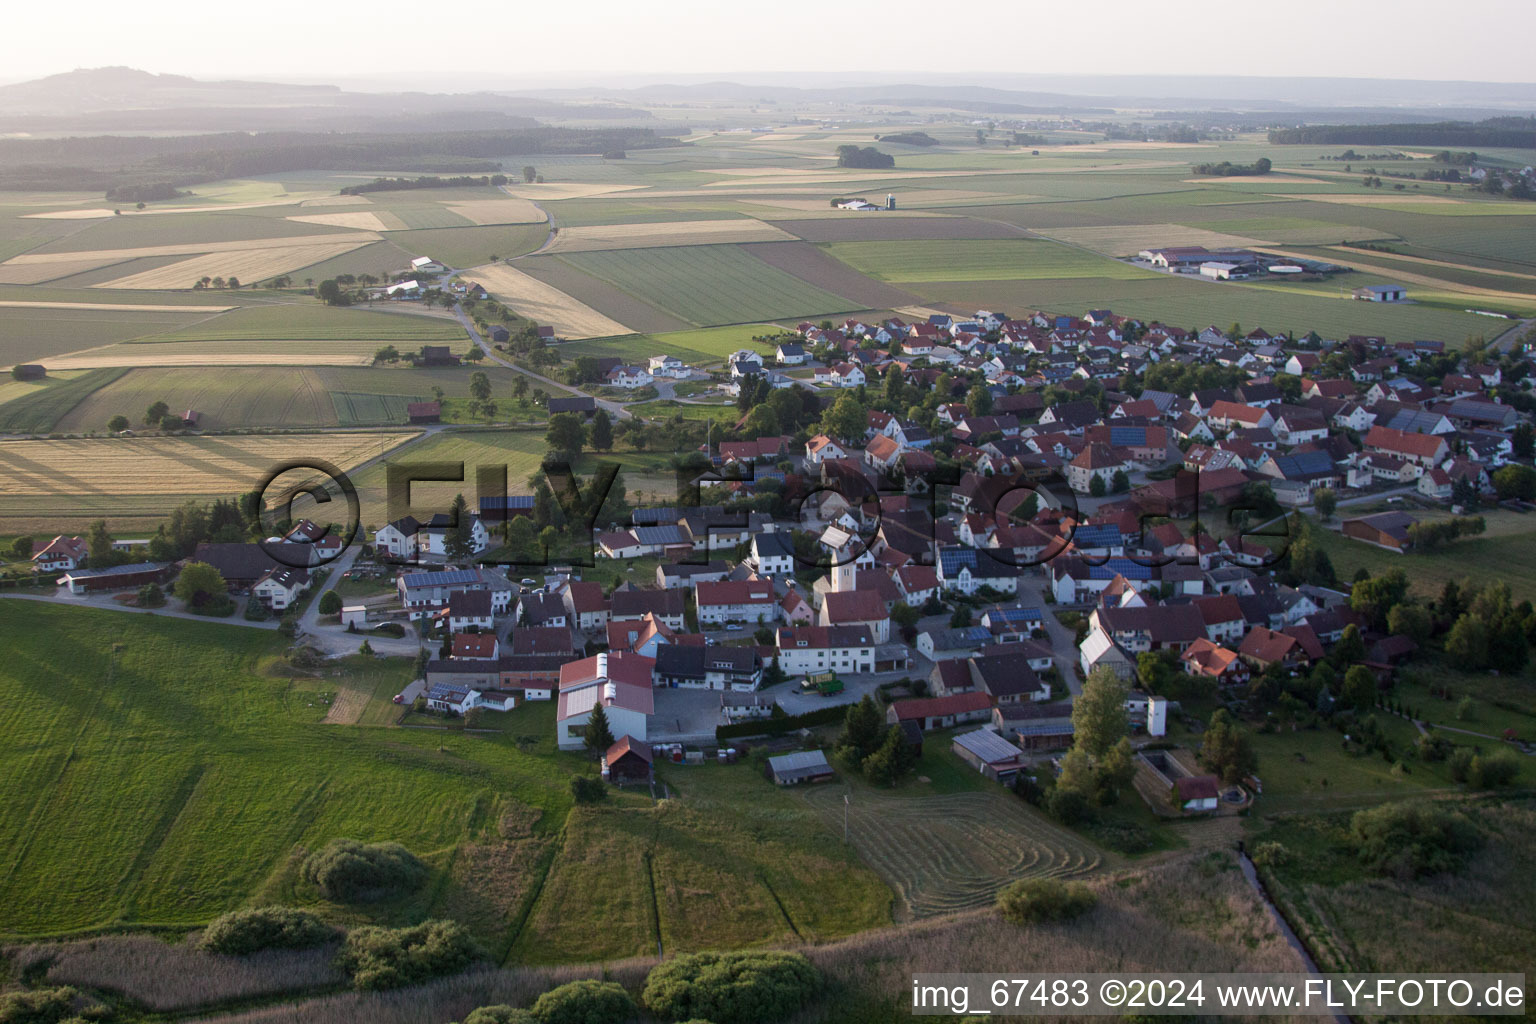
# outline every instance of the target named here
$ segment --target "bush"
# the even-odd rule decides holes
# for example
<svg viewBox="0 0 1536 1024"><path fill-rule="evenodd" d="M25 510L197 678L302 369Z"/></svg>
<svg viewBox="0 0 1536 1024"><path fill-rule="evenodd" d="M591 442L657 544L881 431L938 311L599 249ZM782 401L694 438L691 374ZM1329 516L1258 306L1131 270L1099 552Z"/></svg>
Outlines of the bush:
<svg viewBox="0 0 1536 1024"><path fill-rule="evenodd" d="M57 1024L65 1021L74 1022L106 1019L111 1014L106 1007L96 1003L79 1012L73 1007L79 993L72 987L60 987L47 989L11 992L0 995L0 1024Z"/></svg>
<svg viewBox="0 0 1536 1024"><path fill-rule="evenodd" d="M703 1017L721 1024L754 1024L787 1018L799 1011L815 993L821 984L819 972L802 954L774 951L766 952L700 953L682 956L659 965L650 972L641 999L647 1010L666 1020Z"/></svg>
<svg viewBox="0 0 1536 1024"><path fill-rule="evenodd" d="M1032 878L1015 882L1000 892L997 901L998 911L1004 919L1015 924L1021 924L1067 921L1080 916L1090 910L1097 902L1096 894L1084 884L1052 878Z"/></svg>
<svg viewBox="0 0 1536 1024"><path fill-rule="evenodd" d="M1276 841L1268 841L1256 845L1251 856L1253 863L1262 868L1270 869L1282 866L1289 862L1291 858L1289 850L1282 844Z"/></svg>
<svg viewBox="0 0 1536 1024"><path fill-rule="evenodd" d="M419 925L395 929L371 926L355 929L348 935L335 965L351 975L355 987L361 990L380 990L415 984L437 977L461 972L484 955L464 927L452 921L430 920Z"/></svg>
<svg viewBox="0 0 1536 1024"><path fill-rule="evenodd" d="M1356 812L1351 820L1351 842L1363 864L1376 873L1405 879L1457 870L1468 855L1480 845L1480 836L1460 814L1431 804L1393 803Z"/></svg>
<svg viewBox="0 0 1536 1024"><path fill-rule="evenodd" d="M538 1020L530 1010L512 1007L505 1004L478 1007L466 1017L463 1024L538 1024Z"/></svg>
<svg viewBox="0 0 1536 1024"><path fill-rule="evenodd" d="M627 991L619 983L585 979L565 984L542 994L532 1008L534 1017L542 1024L621 1024L632 1019L637 1014L637 1007Z"/></svg>
<svg viewBox="0 0 1536 1024"><path fill-rule="evenodd" d="M395 896L419 887L427 877L428 869L415 855L397 843L365 844L349 838L331 841L323 850L309 854L302 863L301 874L304 880L318 886L327 899L340 902L370 902Z"/></svg>
<svg viewBox="0 0 1536 1024"><path fill-rule="evenodd" d="M1066 825L1075 825L1087 819L1092 811L1086 798L1078 791L1057 786L1050 793L1046 800L1046 811L1058 821Z"/></svg>
<svg viewBox="0 0 1536 1024"><path fill-rule="evenodd" d="M589 804L603 801L607 795L607 787L600 779L579 775L573 775L570 781L570 787L573 797L578 804Z"/></svg>
<svg viewBox="0 0 1536 1024"><path fill-rule="evenodd" d="M319 613L323 615L336 615L340 613L343 607L341 597L333 589L321 595L318 608Z"/></svg>
<svg viewBox="0 0 1536 1024"><path fill-rule="evenodd" d="M199 941L199 949L213 953L242 955L268 949L304 949L323 944L336 936L337 931L311 913L283 906L269 906L260 908L233 911L216 918L203 933Z"/></svg>
<svg viewBox="0 0 1536 1024"><path fill-rule="evenodd" d="M254 596L247 600L243 616L246 621L268 621L271 617L271 613L265 603Z"/></svg>
<svg viewBox="0 0 1536 1024"><path fill-rule="evenodd" d="M163 591L157 584L151 583L140 588L137 595L137 602L140 607L151 608L163 607L167 602Z"/></svg>

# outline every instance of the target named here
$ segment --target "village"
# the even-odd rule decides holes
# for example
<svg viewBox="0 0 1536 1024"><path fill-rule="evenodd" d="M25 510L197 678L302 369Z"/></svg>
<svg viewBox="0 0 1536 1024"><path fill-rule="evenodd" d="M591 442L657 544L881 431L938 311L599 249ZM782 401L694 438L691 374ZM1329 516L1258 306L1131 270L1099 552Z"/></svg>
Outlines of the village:
<svg viewBox="0 0 1536 1024"><path fill-rule="evenodd" d="M115 543L115 565L93 566L86 538L58 536L32 556L67 597L120 604L198 566L247 599L246 619L271 627L301 607L292 632L329 655L355 650L416 656L419 677L394 699L416 713L462 716L547 701L562 749L592 749L605 777L650 779L654 760L732 756L732 738L778 737L777 783L830 779L835 768L810 727L835 722L867 697L914 748L941 731L962 763L1002 784L1059 762L1074 742L1074 702L1095 679L1118 683L1151 800L1162 813L1205 813L1244 805L1263 788L1257 775L1209 772L1190 751L1161 742L1186 693L1221 695L1235 709L1272 699L1325 666L1324 684L1300 687L1312 707L1347 699L1338 678L1361 668L1383 689L1418 645L1312 563L1303 509L1351 541L1394 553L1480 531L1479 505L1525 510L1534 494L1524 363L1491 349L1461 354L1436 341L1388 344L1379 338L1297 339L1260 330L1182 329L1093 309L1082 316L931 315L926 322L804 324L768 358L746 349L726 359L728 385L825 391L817 431L713 442L692 485L710 500L698 505L633 508L628 522L595 523L590 546L597 563L632 567L622 584L585 581L580 565L541 566L525 577L493 556L517 519L544 515L534 495L483 496L462 513L392 520L346 552L336 532L307 519L262 542L206 541L174 564L153 561L144 541ZM613 366L606 377L619 385L696 372L663 355L645 367ZM560 411L591 419L591 399L573 398ZM810 379L782 372L811 365Z"/></svg>

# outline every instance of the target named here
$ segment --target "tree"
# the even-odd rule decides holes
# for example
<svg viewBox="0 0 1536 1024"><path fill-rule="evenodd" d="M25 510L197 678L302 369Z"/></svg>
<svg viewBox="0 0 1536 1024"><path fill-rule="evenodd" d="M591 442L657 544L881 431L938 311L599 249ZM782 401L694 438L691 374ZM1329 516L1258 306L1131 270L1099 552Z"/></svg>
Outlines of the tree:
<svg viewBox="0 0 1536 1024"><path fill-rule="evenodd" d="M144 419L145 426L158 427L169 412L169 407L165 401L156 401L149 406Z"/></svg>
<svg viewBox="0 0 1536 1024"><path fill-rule="evenodd" d="M1116 469L1112 477L1111 490L1115 493L1122 493L1128 490L1130 485L1128 476L1124 469Z"/></svg>
<svg viewBox="0 0 1536 1024"><path fill-rule="evenodd" d="M449 514L452 524L444 538L445 555L449 562L464 563L469 561L475 556L473 530L474 520L470 514L464 497L461 492L455 498L450 508Z"/></svg>
<svg viewBox="0 0 1536 1024"><path fill-rule="evenodd" d="M868 421L867 411L854 395L845 393L835 400L823 415L821 423L822 432L833 438L843 441L853 441L864 437Z"/></svg>
<svg viewBox="0 0 1536 1024"><path fill-rule="evenodd" d="M540 995L532 1007L534 1017L542 1024L622 1024L637 1017L637 1008L627 991L618 982L584 979L564 984Z"/></svg>
<svg viewBox="0 0 1536 1024"><path fill-rule="evenodd" d="M1346 667L1364 659L1366 651L1363 638L1357 624L1351 623L1345 627L1328 658L1336 668Z"/></svg>
<svg viewBox="0 0 1536 1024"><path fill-rule="evenodd" d="M318 610L321 615L336 615L340 613L343 606L341 597L333 590L328 590L319 598Z"/></svg>
<svg viewBox="0 0 1536 1024"><path fill-rule="evenodd" d="M1447 635L1445 642L1446 652L1454 658L1460 668L1476 670L1486 667L1489 655L1489 626L1484 620L1469 612L1460 616L1455 622Z"/></svg>
<svg viewBox="0 0 1536 1024"><path fill-rule="evenodd" d="M605 409L598 409L593 418L590 430L590 443L592 448L599 451L610 451L613 447L613 437L612 420Z"/></svg>
<svg viewBox="0 0 1536 1024"><path fill-rule="evenodd" d="M836 744L838 750L846 752L850 759L861 765L865 759L876 752L885 740L885 718L872 695L866 694L859 702L849 707L844 718L844 730Z"/></svg>
<svg viewBox="0 0 1536 1024"><path fill-rule="evenodd" d="M203 562L190 562L182 569L175 583L174 592L176 597L190 607L196 607L225 596L227 592L227 584L217 569L213 566Z"/></svg>
<svg viewBox="0 0 1536 1024"><path fill-rule="evenodd" d="M128 418L121 414L113 416L108 422L107 428L112 433L120 433L129 429L131 424Z"/></svg>
<svg viewBox="0 0 1536 1024"><path fill-rule="evenodd" d="M113 549L113 540L104 520L97 520L91 524L88 533L89 558L92 568L103 568L113 564L116 554Z"/></svg>
<svg viewBox="0 0 1536 1024"><path fill-rule="evenodd" d="M1236 783L1256 770L1257 760L1246 733L1224 707L1213 713L1202 739L1199 755L1200 764L1229 783Z"/></svg>
<svg viewBox="0 0 1536 1024"><path fill-rule="evenodd" d="M1388 615L1388 629L1391 634L1407 636L1416 643L1422 643L1431 635L1433 623L1427 609L1415 604L1403 603L1394 607Z"/></svg>
<svg viewBox="0 0 1536 1024"><path fill-rule="evenodd" d="M1530 459L1536 455L1536 433L1529 422L1522 421L1516 427L1511 436L1513 455L1519 459Z"/></svg>
<svg viewBox="0 0 1536 1024"><path fill-rule="evenodd" d="M558 413L550 417L546 437L546 443L553 452L561 453L573 458L579 455L582 450L584 441L584 431L580 415L574 413Z"/></svg>
<svg viewBox="0 0 1536 1024"><path fill-rule="evenodd" d="M348 306L352 303L350 297L335 279L327 279L321 281L316 290L317 297L330 306Z"/></svg>
<svg viewBox="0 0 1536 1024"><path fill-rule="evenodd" d="M470 375L469 382L469 391L472 397L482 402L490 398L492 391L490 379L484 371L477 370Z"/></svg>
<svg viewBox="0 0 1536 1024"><path fill-rule="evenodd" d="M30 559L34 548L34 542L30 536L19 536L12 543L10 547L10 553L13 560L20 561Z"/></svg>
<svg viewBox="0 0 1536 1024"><path fill-rule="evenodd" d="M890 616L892 623L898 627L904 639L909 642L916 634L916 629L922 615L921 610L899 600L893 607Z"/></svg>
<svg viewBox="0 0 1536 1024"><path fill-rule="evenodd" d="M1341 697L1345 704L1352 707L1358 712L1368 711L1375 702L1378 691L1375 675L1370 669L1362 665L1355 665L1346 672L1343 680Z"/></svg>
<svg viewBox="0 0 1536 1024"><path fill-rule="evenodd" d="M1106 484L1101 474L1094 474L1091 478L1089 492L1092 497L1099 498L1103 497L1106 493Z"/></svg>
<svg viewBox="0 0 1536 1024"><path fill-rule="evenodd" d="M715 1024L755 1024L779 1021L791 1018L822 989L820 973L803 954L785 951L746 951L738 952L705 952L673 957L650 971L640 1000L657 1021L711 1021Z"/></svg>
<svg viewBox="0 0 1536 1024"><path fill-rule="evenodd" d="M1408 587L1407 575L1400 569L1394 569L1379 576L1357 582L1351 587L1351 608L1365 616L1374 626L1384 625L1391 608L1405 599Z"/></svg>
<svg viewBox="0 0 1536 1024"><path fill-rule="evenodd" d="M978 416L986 416L991 414L993 406L993 397L989 389L978 383L967 392L965 404L969 413Z"/></svg>
<svg viewBox="0 0 1536 1024"><path fill-rule="evenodd" d="M616 742L611 732L604 706L599 703L593 708L584 731L584 744L591 753L602 754Z"/></svg>
<svg viewBox="0 0 1536 1024"><path fill-rule="evenodd" d="M1005 920L1018 925L1071 920L1091 910L1097 902L1096 893L1082 882L1069 882L1056 878L1036 877L1012 883L1000 892L997 899L998 912Z"/></svg>
<svg viewBox="0 0 1536 1024"><path fill-rule="evenodd" d="M1500 499L1513 498L1526 501L1536 498L1536 471L1530 467L1512 463L1497 470L1492 474L1491 481Z"/></svg>
<svg viewBox="0 0 1536 1024"><path fill-rule="evenodd" d="M1350 840L1362 864L1376 873L1404 880L1457 870L1470 853L1478 848L1481 838L1475 828L1459 813L1429 801L1389 804L1356 812L1351 820Z"/></svg>
<svg viewBox="0 0 1536 1024"><path fill-rule="evenodd" d="M1337 507L1337 493L1330 488L1322 488L1313 493L1313 505L1319 516L1326 521L1332 517Z"/></svg>
<svg viewBox="0 0 1536 1024"><path fill-rule="evenodd" d="M531 165L525 165L521 171L525 183L533 183L538 175L535 167Z"/></svg>
<svg viewBox="0 0 1536 1024"><path fill-rule="evenodd" d="M1072 717L1075 738L1074 749L1080 748L1093 758L1100 757L1122 738L1127 735L1128 725L1125 703L1129 690L1128 685L1109 668L1101 666L1090 673L1080 696L1073 702Z"/></svg>

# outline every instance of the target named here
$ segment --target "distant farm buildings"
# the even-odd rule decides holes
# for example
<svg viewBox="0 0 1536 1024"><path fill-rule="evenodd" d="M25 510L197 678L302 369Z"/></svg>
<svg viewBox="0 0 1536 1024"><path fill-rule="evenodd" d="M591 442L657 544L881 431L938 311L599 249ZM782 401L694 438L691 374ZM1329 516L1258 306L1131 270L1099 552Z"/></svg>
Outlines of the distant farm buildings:
<svg viewBox="0 0 1536 1024"><path fill-rule="evenodd" d="M1357 300L1377 302L1397 302L1404 301L1406 297L1406 291L1404 287L1399 285L1367 285L1353 289L1352 297Z"/></svg>

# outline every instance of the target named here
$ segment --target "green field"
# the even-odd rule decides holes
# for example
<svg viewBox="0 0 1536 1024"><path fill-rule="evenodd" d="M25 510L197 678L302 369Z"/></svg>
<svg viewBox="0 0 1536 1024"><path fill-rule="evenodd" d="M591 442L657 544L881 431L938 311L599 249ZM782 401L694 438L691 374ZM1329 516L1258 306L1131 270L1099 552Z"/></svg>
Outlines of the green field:
<svg viewBox="0 0 1536 1024"><path fill-rule="evenodd" d="M0 724L11 738L0 755L10 785L0 800L0 916L4 938L37 937L106 926L194 926L227 909L260 900L309 905L336 921L403 923L441 915L465 921L499 961L550 963L654 952L657 932L668 952L806 939L829 939L889 922L889 892L795 795L775 790L752 765L706 766L669 780L677 800L657 804L634 794L616 796L605 809L570 812L568 777L592 768L585 758L553 750L553 704L536 702L488 719L493 733L383 727L399 716L388 699L411 675L406 659L340 662L340 674L293 678L273 672L283 642L267 631L8 601L0 633L10 657L0 672ZM367 907L330 905L298 878L292 853L341 837L402 842L429 862L433 878L417 893ZM547 872L520 936L514 931ZM48 653L60 644L72 651L69 660Z"/></svg>
<svg viewBox="0 0 1536 1024"><path fill-rule="evenodd" d="M315 300L306 299L291 303L241 307L186 329L155 336L154 342L305 340L322 341L364 340L409 345L426 343L467 342L465 331L455 322L445 318L371 311L365 307L338 308L326 306Z"/></svg>
<svg viewBox="0 0 1536 1024"><path fill-rule="evenodd" d="M529 253L543 245L548 237L548 224L523 224L517 225L475 226L448 228L423 228L418 230L392 231L387 236L390 242L414 255L428 255L454 268L468 268L492 262L492 257L505 258Z"/></svg>
<svg viewBox="0 0 1536 1024"><path fill-rule="evenodd" d="M189 309L192 315L170 312L145 312L110 310L21 308L0 308L0 365L34 361L46 361L48 357L141 337L154 336L186 327L209 314ZM0 299L11 298L5 289L0 289ZM39 301L27 297L23 301Z"/></svg>
<svg viewBox="0 0 1536 1024"><path fill-rule="evenodd" d="M84 372L61 379L50 378L45 385L0 405L0 433L46 433L54 430L67 413L99 389L112 384L128 372L123 368L105 368Z"/></svg>
<svg viewBox="0 0 1536 1024"><path fill-rule="evenodd" d="M1323 551L1328 555L1340 580L1350 580L1361 567L1375 575L1397 568L1407 573L1413 591L1426 597L1437 597L1446 581L1467 578L1482 582L1497 580L1508 583L1515 600L1536 599L1536 521L1529 516L1506 511L1484 512L1489 528L1484 536L1462 539L1431 553L1394 553L1346 537L1331 530L1316 529L1312 531ZM1422 519L1435 519L1447 513L1412 513ZM1350 509L1349 516L1365 513ZM1344 509L1335 518L1345 518Z"/></svg>
<svg viewBox="0 0 1536 1024"><path fill-rule="evenodd" d="M1150 272L1070 246L1045 239L1012 239L966 240L930 239L908 241L834 243L825 247L832 255L876 280L904 283L947 281L988 281L1089 278L1120 280L1145 279Z"/></svg>
<svg viewBox="0 0 1536 1024"><path fill-rule="evenodd" d="M569 361L581 356L616 356L632 362L644 363L651 355L673 355L692 365L718 367L722 360L733 352L743 348L771 354L771 346L753 341L754 337L782 333L778 327L761 324L747 324L697 330L598 338L560 344L559 350L563 358Z"/></svg>
<svg viewBox="0 0 1536 1024"><path fill-rule="evenodd" d="M735 245L708 245L577 253L562 255L559 259L689 322L701 325L748 323L800 316L809 316L855 310L858 305L751 257Z"/></svg>
<svg viewBox="0 0 1536 1024"><path fill-rule="evenodd" d="M197 212L158 216L116 217L82 222L86 227L32 250L39 253L130 249L160 245L190 245L202 242L227 242L344 233L347 229L287 220L253 211Z"/></svg>

